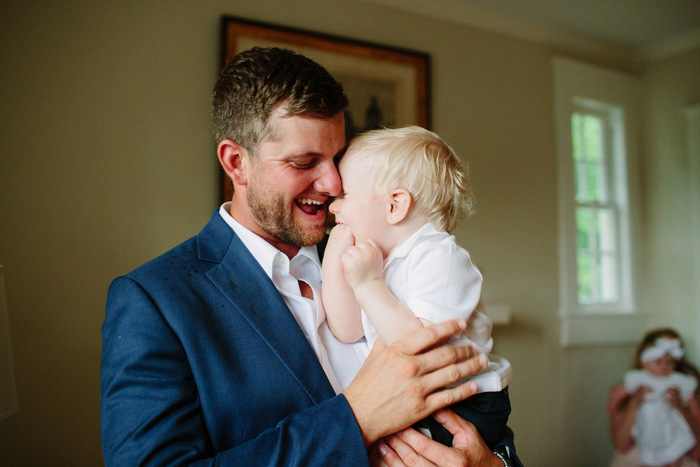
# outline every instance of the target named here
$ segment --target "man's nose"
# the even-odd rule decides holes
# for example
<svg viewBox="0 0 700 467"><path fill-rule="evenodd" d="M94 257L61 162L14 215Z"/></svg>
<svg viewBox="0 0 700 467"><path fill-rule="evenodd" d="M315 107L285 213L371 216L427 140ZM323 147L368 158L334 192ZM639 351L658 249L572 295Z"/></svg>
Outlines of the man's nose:
<svg viewBox="0 0 700 467"><path fill-rule="evenodd" d="M341 193L342 185L339 173L334 163L332 162L324 165L322 173L315 183L315 189L319 192L328 194L331 196L336 196Z"/></svg>

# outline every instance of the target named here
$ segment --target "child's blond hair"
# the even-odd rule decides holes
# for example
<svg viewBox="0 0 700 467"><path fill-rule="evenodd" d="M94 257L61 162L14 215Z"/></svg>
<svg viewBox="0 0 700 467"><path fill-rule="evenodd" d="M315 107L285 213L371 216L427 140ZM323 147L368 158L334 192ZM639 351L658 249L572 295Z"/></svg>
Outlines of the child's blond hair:
<svg viewBox="0 0 700 467"><path fill-rule="evenodd" d="M378 188L388 192L401 187L410 193L413 203L413 209L427 216L429 221L439 230L450 232L455 228L459 218L471 215L473 203L468 174L466 169L449 145L433 132L418 126L410 126L401 128L373 130L363 133L352 140L348 150L352 150L353 156L361 159L367 164L368 176L373 177Z"/></svg>

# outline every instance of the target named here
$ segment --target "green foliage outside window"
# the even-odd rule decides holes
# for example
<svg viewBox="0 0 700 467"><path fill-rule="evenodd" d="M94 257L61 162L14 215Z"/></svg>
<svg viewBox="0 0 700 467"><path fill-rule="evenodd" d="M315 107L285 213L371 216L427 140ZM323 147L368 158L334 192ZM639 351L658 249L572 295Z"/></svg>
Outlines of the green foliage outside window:
<svg viewBox="0 0 700 467"><path fill-rule="evenodd" d="M603 117L594 114L574 113L571 119L574 168L576 211L575 217L576 229L578 298L580 303L604 302L618 297L613 285L616 285L614 261L615 257L615 223L609 197L608 162L605 121Z"/></svg>

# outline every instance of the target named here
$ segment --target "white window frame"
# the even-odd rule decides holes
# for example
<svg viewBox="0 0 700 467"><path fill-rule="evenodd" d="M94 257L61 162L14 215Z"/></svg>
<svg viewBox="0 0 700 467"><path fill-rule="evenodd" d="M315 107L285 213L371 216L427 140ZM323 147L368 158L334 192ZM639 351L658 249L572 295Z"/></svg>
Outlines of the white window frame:
<svg viewBox="0 0 700 467"><path fill-rule="evenodd" d="M648 316L641 298L638 265L639 200L638 173L639 147L640 83L637 78L557 56L553 62L555 117L557 144L558 174L560 297L559 316L561 327L560 341L563 346L630 343L636 342L647 326ZM613 171L616 175L613 184L617 208L620 287L619 300L615 302L580 304L578 297L575 214L576 210L571 117L577 110L588 109L605 115L610 124Z"/></svg>

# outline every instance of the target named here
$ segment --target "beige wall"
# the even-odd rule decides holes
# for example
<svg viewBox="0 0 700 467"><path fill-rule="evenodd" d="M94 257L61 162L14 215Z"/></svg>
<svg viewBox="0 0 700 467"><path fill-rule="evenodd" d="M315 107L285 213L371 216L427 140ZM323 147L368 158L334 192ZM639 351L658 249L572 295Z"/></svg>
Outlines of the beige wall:
<svg viewBox="0 0 700 467"><path fill-rule="evenodd" d="M209 126L209 94L217 73L220 15L229 14L424 51L432 55L433 125L471 164L478 214L459 228L458 237L485 273L485 300L511 305L514 323L495 330L496 351L514 363L512 424L521 456L528 465L552 466L605 465L611 451L606 432L605 404L609 385L629 366L630 347L561 349L556 312L558 303L556 189L550 49L461 26L417 17L369 4L346 1L339 15L337 3L306 0L268 1L131 1L8 1L0 7L0 263L4 264L20 413L0 423L0 465L101 465L99 426L99 381L100 331L108 282L197 232L216 207L216 161ZM672 184L664 170L647 176L651 220L663 225L665 201L651 202ZM686 77L682 87L692 89L698 70L696 53L692 70L675 64L669 77L654 69L648 84L652 89ZM662 298L673 293L672 282L656 289ZM667 248L661 226L650 237ZM671 268L660 251L654 261ZM654 169L655 150L646 158L650 169ZM667 131L659 122L658 133Z"/></svg>
<svg viewBox="0 0 700 467"><path fill-rule="evenodd" d="M700 313L697 290L700 286L692 252L699 239L693 233L692 224L694 216L688 215L692 205L691 196L698 196L691 189L692 183L698 184L698 173L692 174L691 168L700 166L696 160L694 167L690 162L687 144L687 131L686 118L682 110L700 103L700 49L691 52L658 62L648 67L645 74L646 136L647 156L645 160L645 172L649 244L655 247L649 250L649 270L654 324L660 325L670 321L683 331L697 363L700 359Z"/></svg>

